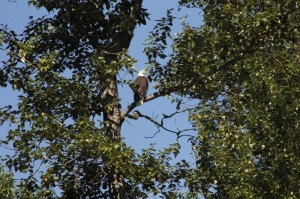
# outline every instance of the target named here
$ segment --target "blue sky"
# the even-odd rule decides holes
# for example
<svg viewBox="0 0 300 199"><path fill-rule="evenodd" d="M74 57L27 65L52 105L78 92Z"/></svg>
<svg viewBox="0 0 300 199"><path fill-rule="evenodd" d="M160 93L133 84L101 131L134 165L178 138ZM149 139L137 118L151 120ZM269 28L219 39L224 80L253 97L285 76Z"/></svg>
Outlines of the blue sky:
<svg viewBox="0 0 300 199"><path fill-rule="evenodd" d="M150 14L151 21L148 21L146 26L141 26L136 28L133 40L129 50L131 56L138 60L136 64L136 69L140 70L145 68L147 61L147 57L143 54L144 44L149 32L151 31L155 24L155 20L159 19L165 15L167 9L171 8L175 8L174 13L179 18L175 20L172 35L182 30L180 17L187 16L186 22L187 22L193 26L200 26L202 19L198 9L182 9L178 14L177 10L178 6L176 0L144 0L143 6L147 8ZM159 149L169 146L167 144L176 142L176 137L171 133L162 131L153 138L145 138L145 136L152 136L157 130L155 125L143 119L135 120L128 120L123 123L122 134L127 144L131 146L138 151L149 146L150 143L156 143ZM37 10L33 7L28 7L26 1L22 0L18 0L15 2L11 2L7 0L1 0L0 5L0 24L7 24L10 29L14 30L20 34L29 20L29 16L37 17L46 14L44 9ZM175 111L175 105L172 105L170 100L165 97L163 97L144 104L137 108L141 113L156 117L160 119L163 113L168 115ZM190 128L190 124L188 123L186 114L181 114L165 122L166 126L172 130ZM9 88L1 88L0 107L1 107L10 103L17 103L18 93ZM133 98L131 90L126 86L124 87L120 87L120 95L123 110L132 102ZM182 145L182 154L177 158L183 158L191 160L188 156L191 152L189 144L187 144L186 139L181 139L180 142ZM5 125L0 127L0 138L4 137L9 129L9 126ZM0 61L3 60L5 52L1 51L0 54ZM2 155L7 151L2 148L0 150ZM150 94L156 90L150 88L148 93Z"/></svg>

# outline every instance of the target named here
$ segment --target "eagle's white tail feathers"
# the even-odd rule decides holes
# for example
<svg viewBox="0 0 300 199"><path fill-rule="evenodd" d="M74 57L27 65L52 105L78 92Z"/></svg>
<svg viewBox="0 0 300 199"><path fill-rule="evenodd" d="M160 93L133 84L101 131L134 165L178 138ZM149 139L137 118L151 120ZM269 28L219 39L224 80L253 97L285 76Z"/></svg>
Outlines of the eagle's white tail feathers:
<svg viewBox="0 0 300 199"><path fill-rule="evenodd" d="M143 100L139 100L136 104L138 105L136 106L139 106L143 104Z"/></svg>

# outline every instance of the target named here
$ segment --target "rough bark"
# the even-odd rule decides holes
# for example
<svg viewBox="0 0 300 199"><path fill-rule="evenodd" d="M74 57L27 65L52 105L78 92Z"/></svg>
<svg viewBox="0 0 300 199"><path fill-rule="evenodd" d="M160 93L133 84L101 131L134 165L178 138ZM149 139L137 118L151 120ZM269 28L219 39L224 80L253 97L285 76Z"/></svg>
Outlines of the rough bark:
<svg viewBox="0 0 300 199"><path fill-rule="evenodd" d="M110 139L111 142L119 143L121 139L121 134L120 136L122 121L122 117L121 106L119 102L119 99L116 74L108 74L107 76L110 81L108 85L102 89L105 95L101 97L106 99L104 101L109 102L104 105L103 112L103 118L106 134ZM128 49L131 41L133 37L134 30L138 22L138 18L141 14L142 4L142 0L134 0L131 2L130 13L130 21L127 22L127 28L117 34L111 43L106 50L111 54L106 58L106 62L109 63L113 60L116 59L115 55L120 52L124 49ZM129 198L128 193L129 190L126 190L122 174L117 171L110 171L108 176L108 180L110 195L110 199L125 199Z"/></svg>
<svg viewBox="0 0 300 199"><path fill-rule="evenodd" d="M114 76L115 77L111 77L110 84L108 88L107 89L107 94L108 94L107 98L109 103L106 107L105 105L103 118L106 131L106 135L110 137L111 142L120 142L120 137L121 137L120 133L121 129L121 114L119 100L116 77ZM114 171L110 170L108 176L108 180L110 195L112 199L126 199L128 198L127 191L125 187L123 182L123 178L122 174L117 171Z"/></svg>

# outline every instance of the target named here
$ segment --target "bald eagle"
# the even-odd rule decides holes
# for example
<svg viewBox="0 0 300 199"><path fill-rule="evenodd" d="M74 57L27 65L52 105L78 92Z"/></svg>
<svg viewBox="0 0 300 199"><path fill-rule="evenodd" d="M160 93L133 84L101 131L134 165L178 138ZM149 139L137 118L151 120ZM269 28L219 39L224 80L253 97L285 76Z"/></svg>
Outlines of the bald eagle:
<svg viewBox="0 0 300 199"><path fill-rule="evenodd" d="M146 97L146 96L148 89L148 85L149 81L148 80L145 76L146 72L145 70L141 70L138 75L138 76L132 83L131 87L133 91L134 97L134 101L138 106L143 104L143 102Z"/></svg>

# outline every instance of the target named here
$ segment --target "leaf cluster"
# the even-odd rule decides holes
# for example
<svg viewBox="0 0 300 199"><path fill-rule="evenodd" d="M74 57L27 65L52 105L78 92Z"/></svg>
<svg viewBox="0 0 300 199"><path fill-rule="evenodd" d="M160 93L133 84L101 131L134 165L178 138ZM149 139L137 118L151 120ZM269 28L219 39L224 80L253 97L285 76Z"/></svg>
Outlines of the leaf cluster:
<svg viewBox="0 0 300 199"><path fill-rule="evenodd" d="M2 198L13 199L15 196L14 186L13 175L10 173L5 172L2 165L1 164L0 171L0 197Z"/></svg>

